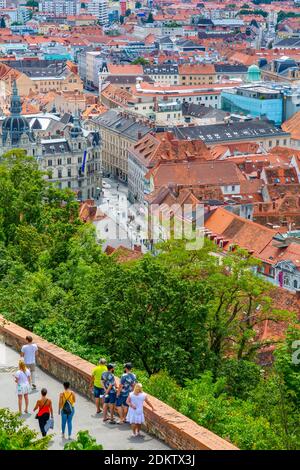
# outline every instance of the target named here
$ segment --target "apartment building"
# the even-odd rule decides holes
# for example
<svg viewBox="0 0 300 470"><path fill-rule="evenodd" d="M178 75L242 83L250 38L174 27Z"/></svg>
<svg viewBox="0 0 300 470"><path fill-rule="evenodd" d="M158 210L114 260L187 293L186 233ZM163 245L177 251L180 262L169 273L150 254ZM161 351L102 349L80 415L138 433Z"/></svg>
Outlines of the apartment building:
<svg viewBox="0 0 300 470"><path fill-rule="evenodd" d="M263 148L267 150L277 146L290 147L290 140L291 136L289 132L286 132L267 121L251 120L250 121L240 122L229 122L221 124L184 127L175 127L174 130L176 136L181 139L201 139L209 146L219 144L239 142L256 142Z"/></svg>
<svg viewBox="0 0 300 470"><path fill-rule="evenodd" d="M103 25L107 25L109 22L108 16L109 8L109 4L108 0L94 0L86 3L87 12L92 15L98 18L100 24Z"/></svg>
<svg viewBox="0 0 300 470"><path fill-rule="evenodd" d="M179 73L177 64L172 64L150 65L150 64L143 67L144 74L147 75L157 83L164 85L166 84L173 85L179 85Z"/></svg>
<svg viewBox="0 0 300 470"><path fill-rule="evenodd" d="M101 189L100 146L100 135L95 131L87 131L82 129L78 114L68 120L58 118L56 115L43 113L23 116L21 113L22 109L21 100L17 89L16 80L13 84L9 116L1 120L0 131L0 155L14 148L24 149L28 154L36 158L40 169L48 173L50 181L54 182L61 188L69 188L74 191L79 199L83 200L96 197L100 194Z"/></svg>
<svg viewBox="0 0 300 470"><path fill-rule="evenodd" d="M63 15L78 15L80 12L81 1L77 0L40 0L39 3L39 12L52 13L56 16Z"/></svg>
<svg viewBox="0 0 300 470"><path fill-rule="evenodd" d="M211 64L181 64L178 66L179 76L179 85L198 85L211 84L216 83L217 79L217 75L215 70L215 66Z"/></svg>
<svg viewBox="0 0 300 470"><path fill-rule="evenodd" d="M0 80L4 80L7 95L11 94L13 79L16 79L19 92L21 96L27 96L30 92L41 93L46 93L50 91L62 92L69 91L83 91L83 85L79 75L73 71L72 64L65 61L56 61L32 59L33 60L16 60L12 62L4 63L0 65Z"/></svg>
<svg viewBox="0 0 300 470"><path fill-rule="evenodd" d="M127 113L111 109L100 116L91 120L87 125L90 129L93 129L99 133L101 137L101 161L104 174L109 174L122 181L127 181L128 171L128 150L130 146L134 144L151 130L150 126L143 121L132 116Z"/></svg>

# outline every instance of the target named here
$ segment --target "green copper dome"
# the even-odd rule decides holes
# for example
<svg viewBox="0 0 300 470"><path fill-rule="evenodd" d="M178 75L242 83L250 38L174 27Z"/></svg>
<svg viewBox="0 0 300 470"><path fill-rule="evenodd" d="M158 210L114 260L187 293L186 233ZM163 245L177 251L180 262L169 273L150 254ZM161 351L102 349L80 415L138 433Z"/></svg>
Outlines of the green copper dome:
<svg viewBox="0 0 300 470"><path fill-rule="evenodd" d="M261 79L261 72L258 66L254 64L248 68L247 77L247 81L250 82L260 81Z"/></svg>

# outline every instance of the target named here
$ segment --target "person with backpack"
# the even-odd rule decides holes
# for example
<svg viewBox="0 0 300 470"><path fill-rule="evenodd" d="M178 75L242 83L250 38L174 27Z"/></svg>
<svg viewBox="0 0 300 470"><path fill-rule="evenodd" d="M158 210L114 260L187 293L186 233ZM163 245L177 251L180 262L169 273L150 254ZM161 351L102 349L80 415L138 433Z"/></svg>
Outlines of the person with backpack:
<svg viewBox="0 0 300 470"><path fill-rule="evenodd" d="M122 376L118 387L116 405L117 409L120 419L119 424L125 423L128 410L128 406L127 401L129 394L133 391L136 381L136 375L132 371L132 364L127 362L124 366L124 372Z"/></svg>
<svg viewBox="0 0 300 470"><path fill-rule="evenodd" d="M102 385L105 392L103 412L103 420L104 422L109 420L107 416L108 412L108 407L110 411L110 424L115 424L116 422L114 418L115 405L116 401L116 383L114 373L114 364L107 364L107 371L103 372L101 379Z"/></svg>
<svg viewBox="0 0 300 470"><path fill-rule="evenodd" d="M46 436L47 432L45 428L45 426L51 415L52 421L53 419L53 414L52 401L47 396L47 389L43 388L42 387L41 394L41 398L37 401L35 406L33 410L34 411L38 410L36 417L38 420L40 429L43 437Z"/></svg>
<svg viewBox="0 0 300 470"><path fill-rule="evenodd" d="M76 399L75 393L70 389L70 382L64 382L63 384L64 388L64 392L60 393L59 398L59 408L57 413L61 415L62 433L62 438L65 439L65 429L67 424L68 430L68 438L71 439L72 431L72 421L74 414L75 410L74 406Z"/></svg>

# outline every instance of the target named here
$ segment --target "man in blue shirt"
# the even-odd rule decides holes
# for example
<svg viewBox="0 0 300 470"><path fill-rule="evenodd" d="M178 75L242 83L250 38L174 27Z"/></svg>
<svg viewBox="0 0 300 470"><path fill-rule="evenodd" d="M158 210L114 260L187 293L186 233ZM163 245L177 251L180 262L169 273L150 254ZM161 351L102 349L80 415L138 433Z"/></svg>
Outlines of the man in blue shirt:
<svg viewBox="0 0 300 470"><path fill-rule="evenodd" d="M132 372L132 364L127 362L124 366L124 373L121 378L117 393L116 405L120 420L119 424L123 424L125 422L128 410L128 406L126 402L129 395L133 390L136 382L136 376Z"/></svg>
<svg viewBox="0 0 300 470"><path fill-rule="evenodd" d="M105 393L104 399L103 414L103 421L108 421L109 418L107 418L108 408L110 409L110 422L114 424L115 422L114 415L116 399L116 383L114 373L114 364L108 364L107 371L103 372L101 379L102 383Z"/></svg>

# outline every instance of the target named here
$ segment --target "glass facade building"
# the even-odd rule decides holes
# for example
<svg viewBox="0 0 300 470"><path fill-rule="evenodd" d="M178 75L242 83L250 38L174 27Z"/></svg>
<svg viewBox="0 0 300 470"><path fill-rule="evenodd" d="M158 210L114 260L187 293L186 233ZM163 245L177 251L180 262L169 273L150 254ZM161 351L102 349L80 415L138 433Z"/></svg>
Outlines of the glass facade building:
<svg viewBox="0 0 300 470"><path fill-rule="evenodd" d="M222 110L235 114L250 115L251 117L266 118L276 125L280 125L283 121L284 117L283 108L283 94L279 91L270 89L263 86L257 86L253 87L242 87L235 89L223 91L221 95L221 106Z"/></svg>

